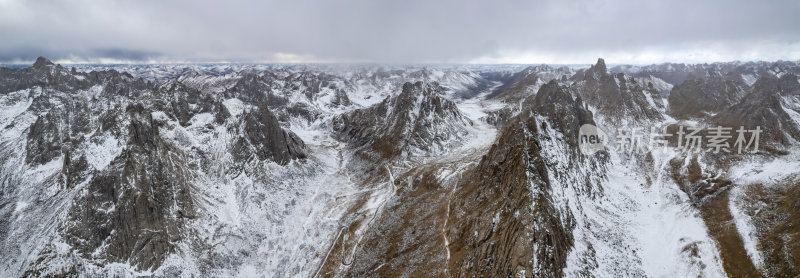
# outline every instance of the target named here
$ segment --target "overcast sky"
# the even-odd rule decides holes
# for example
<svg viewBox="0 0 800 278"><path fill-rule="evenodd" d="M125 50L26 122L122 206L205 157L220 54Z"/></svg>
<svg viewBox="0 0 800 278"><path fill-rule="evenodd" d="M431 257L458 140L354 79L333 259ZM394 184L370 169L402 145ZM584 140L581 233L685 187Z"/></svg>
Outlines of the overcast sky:
<svg viewBox="0 0 800 278"><path fill-rule="evenodd" d="M588 64L603 56L608 63L704 62L742 60L800 60L800 1L681 0L663 1L583 1L436 1L432 0L378 1L94 1L81 0L49 1L0 0L0 62L31 62L40 55L62 63L77 62L331 62L409 63L557 63Z"/></svg>

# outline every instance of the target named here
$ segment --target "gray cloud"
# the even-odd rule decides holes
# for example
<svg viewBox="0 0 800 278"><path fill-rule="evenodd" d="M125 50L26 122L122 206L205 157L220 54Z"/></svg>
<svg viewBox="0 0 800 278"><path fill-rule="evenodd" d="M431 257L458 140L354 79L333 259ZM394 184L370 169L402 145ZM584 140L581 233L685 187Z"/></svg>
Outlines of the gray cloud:
<svg viewBox="0 0 800 278"><path fill-rule="evenodd" d="M692 1L688 0L662 1L644 0L640 1L583 0L563 1L366 1L108 1L71 0L67 1L34 1L0 0L0 62L29 61L40 55L63 61L197 62L224 61L282 61L403 62L447 62L588 63L601 55L612 63L644 63L666 61L698 62L724 60L755 60L800 59L800 1L772 1L767 4L754 1Z"/></svg>

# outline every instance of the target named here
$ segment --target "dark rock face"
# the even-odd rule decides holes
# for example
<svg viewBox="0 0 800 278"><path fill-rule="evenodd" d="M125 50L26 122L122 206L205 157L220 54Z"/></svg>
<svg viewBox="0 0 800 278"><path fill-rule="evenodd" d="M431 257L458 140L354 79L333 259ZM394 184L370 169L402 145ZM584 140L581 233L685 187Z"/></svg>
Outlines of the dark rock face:
<svg viewBox="0 0 800 278"><path fill-rule="evenodd" d="M243 115L240 124L242 135L235 143L231 153L237 161L247 161L254 154L256 158L262 161L268 159L284 165L294 159L306 158L306 148L304 142L292 132L283 130L274 115L265 107L260 107Z"/></svg>
<svg viewBox="0 0 800 278"><path fill-rule="evenodd" d="M75 146L81 143L84 139L84 135L90 131L89 116L90 111L87 104L80 101L75 101L69 98L63 98L40 96L33 101L31 109L46 111L46 113L37 117L36 121L30 128L27 135L26 162L31 165L38 165L45 164L57 157L61 156L63 152L67 152ZM54 103L59 103L59 108L53 108Z"/></svg>
<svg viewBox="0 0 800 278"><path fill-rule="evenodd" d="M466 173L453 196L447 233L451 239L450 248L451 258L448 263L450 272L463 276L513 276L524 270L526 275L553 277L563 277L567 256L574 243L572 232L576 224L571 212L555 205L556 190L564 190L560 187L572 187L586 198L603 192L573 171L566 177L551 177L551 167L563 163L570 168L587 167L583 170L590 175L602 176L606 155L603 151L590 159L578 153L578 131L581 125L594 123L592 113L585 109L580 98L574 99L565 87L552 80L541 87L535 96L528 97L523 103L525 109L504 127L496 142L475 168ZM547 128L563 134L568 150L543 150L544 141L557 140L546 133ZM570 161L553 160L542 155L548 151L567 152ZM547 124L536 119L546 119Z"/></svg>
<svg viewBox="0 0 800 278"><path fill-rule="evenodd" d="M265 105L268 107L275 107L284 106L289 102L286 98L275 94L272 89L275 77L270 75L260 76L253 74L249 74L240 78L240 80L231 88L225 92L225 97L236 97L246 103L254 105Z"/></svg>
<svg viewBox="0 0 800 278"><path fill-rule="evenodd" d="M331 102L333 105L342 106L348 106L352 105L352 103L349 97L344 90L336 90L335 93L333 101Z"/></svg>
<svg viewBox="0 0 800 278"><path fill-rule="evenodd" d="M670 106L671 115L679 119L686 119L696 117L700 117L719 112L739 102L745 94L745 84L738 81L730 80L719 76L703 79L699 79L687 80L680 85L674 87L668 98Z"/></svg>
<svg viewBox="0 0 800 278"><path fill-rule="evenodd" d="M89 174L89 167L88 162L85 155L81 155L80 157L76 158L72 158L69 152L64 153L64 158L62 168L62 173L64 180L62 181L66 188L72 188L86 179Z"/></svg>
<svg viewBox="0 0 800 278"><path fill-rule="evenodd" d="M560 85L554 81L543 85L535 97L530 97L523 102L524 106L529 108L537 114L547 116L550 120L553 127L566 136L568 144L571 144L573 150L577 150L579 139L578 131L583 124L595 124L592 113L585 109L583 101L580 97L573 99L572 95L568 92L568 88Z"/></svg>
<svg viewBox="0 0 800 278"><path fill-rule="evenodd" d="M752 91L742 98L741 102L714 116L711 121L719 125L736 129L743 125L748 131L760 126L762 132L760 138L764 145L773 143L784 145L790 143L792 139L800 141L800 129L786 110L783 104L784 98L791 97L800 97L800 85L796 76L789 74L781 78L763 77L754 84Z"/></svg>
<svg viewBox="0 0 800 278"><path fill-rule="evenodd" d="M185 154L161 139L148 110L140 105L134 105L127 108L130 123L128 127L128 142L125 150L113 160L107 170L96 174L89 182L86 194L78 199L69 214L69 220L64 227L67 241L80 251L84 257L114 262L127 262L141 269L156 269L174 249L173 243L183 239L183 221L194 216L194 206L190 191L191 175L184 165Z"/></svg>
<svg viewBox="0 0 800 278"><path fill-rule="evenodd" d="M597 108L600 112L613 120L630 119L636 122L650 122L662 120L663 116L648 99L649 98L655 103L660 102L660 93L651 86L644 84L639 84L635 79L624 74L609 74L602 58L597 63L588 69L577 73L571 78L574 82L569 89L575 95L579 96L587 103Z"/></svg>
<svg viewBox="0 0 800 278"><path fill-rule="evenodd" d="M452 198L450 218L447 230L448 237L452 239L450 245L451 258L448 263L450 272L465 276L512 276L524 270L526 275L562 277L567 255L573 244L569 215L562 214L553 206L547 168L540 154L541 149L533 134L539 133L536 121L523 114L504 129L497 142L484 157L475 169L465 178Z"/></svg>
<svg viewBox="0 0 800 278"><path fill-rule="evenodd" d="M472 125L471 121L462 115L454 103L441 96L442 89L438 84L419 83L404 83L402 91L398 96L389 98L371 107L355 110L333 118L333 128L339 138L349 143L356 148L362 148L383 158L389 158L399 155L404 152L411 152L418 151L426 153L434 153L441 150L447 142L465 134L467 127Z"/></svg>
<svg viewBox="0 0 800 278"><path fill-rule="evenodd" d="M179 122L183 126L188 126L193 116L202 113L211 113L218 117L224 117L225 112L221 111L218 107L221 103L208 94L204 94L197 90L178 83L174 83L168 87L159 89L156 93L164 98L167 102L158 102L156 106L160 109L165 111ZM221 112L224 115L216 115Z"/></svg>
<svg viewBox="0 0 800 278"><path fill-rule="evenodd" d="M44 164L61 155L61 151L62 135L59 129L59 123L53 114L49 113L39 117L36 122L32 125L28 134L28 144L26 160L27 163L40 164Z"/></svg>
<svg viewBox="0 0 800 278"><path fill-rule="evenodd" d="M595 65L592 66L592 70L596 71L597 72L607 72L608 70L608 69L605 63L604 59L600 58L599 57Z"/></svg>
<svg viewBox="0 0 800 278"><path fill-rule="evenodd" d="M602 164L606 162L603 153L596 154L597 159L586 160L577 150L578 132L581 125L594 123L593 116L584 106L580 99L573 99L565 87L552 80L540 88L538 92L523 102L524 110L504 127L496 142L476 167L465 174L452 197L447 232L447 236L451 238L450 249L451 258L448 263L449 273L458 273L458 277L475 276L514 276L524 270L526 275L549 277L563 277L567 256L574 244L572 232L576 224L571 212L558 207L555 202L557 187L568 186L588 198L603 191L588 183L582 186L583 181L567 180L574 177L551 177L550 168L563 163L569 164L568 168L587 167L584 171L593 175L602 175ZM546 129L553 129L564 136L568 150L542 150L545 141L557 140L545 134ZM543 156L546 151L566 151L570 161L557 161ZM543 116L550 125L538 121L536 116Z"/></svg>

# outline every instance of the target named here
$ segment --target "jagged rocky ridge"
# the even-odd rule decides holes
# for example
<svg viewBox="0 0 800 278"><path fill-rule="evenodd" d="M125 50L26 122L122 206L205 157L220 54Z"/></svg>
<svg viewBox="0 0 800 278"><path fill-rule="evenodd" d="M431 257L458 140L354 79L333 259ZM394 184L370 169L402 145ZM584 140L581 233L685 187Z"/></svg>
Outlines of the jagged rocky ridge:
<svg viewBox="0 0 800 278"><path fill-rule="evenodd" d="M728 80L720 76L713 76L708 78L687 80L679 85L674 87L669 97L670 113L678 118L685 119L713 115L722 111L739 102L745 94L746 86L743 82L738 82L734 80Z"/></svg>
<svg viewBox="0 0 800 278"><path fill-rule="evenodd" d="M797 276L796 241L792 221L797 205L797 130L800 123L796 63L727 63L681 66L607 67L602 59L588 68L551 67L503 68L498 66L443 68L349 68L262 66L177 66L130 67L131 73L89 66L67 69L41 58L30 68L0 69L1 176L0 235L3 261L0 276L290 276L313 277L400 276L631 277L656 276ZM621 154L611 148L591 155L580 154L578 130L582 124L594 124L610 130L623 123L641 127L735 125L762 126L765 151L741 156L681 153L671 149L667 153Z"/></svg>
<svg viewBox="0 0 800 278"><path fill-rule="evenodd" d="M778 143L784 145L790 145L800 139L800 128L797 121L797 101L800 97L800 84L796 75L788 74L780 78L772 77L763 77L754 84L751 92L742 97L741 101L713 117L711 121L727 127L743 127L751 131L757 127L764 130L761 135L765 143Z"/></svg>
<svg viewBox="0 0 800 278"><path fill-rule="evenodd" d="M373 106L344 113L333 118L332 127L337 137L348 142L355 148L362 148L378 156L379 160L398 156L423 155L437 155L458 143L458 139L466 135L473 124L471 120L462 115L455 103L443 96L444 90L438 83L432 83L417 82L404 84L399 95L392 97L388 97L381 102Z"/></svg>
<svg viewBox="0 0 800 278"><path fill-rule="evenodd" d="M597 63L588 69L580 71L571 78L574 82L570 87L574 94L581 96L584 101L614 120L621 121L644 122L656 122L662 120L664 116L659 110L664 111L663 102L659 101L661 95L652 83L641 84L636 79L621 73L613 74L609 73L604 60L599 58Z"/></svg>
<svg viewBox="0 0 800 278"><path fill-rule="evenodd" d="M566 74L571 72L564 68L555 69L557 75L553 75L554 69L549 67L529 68L518 74L516 78L511 80L512 87L500 87L488 97L510 101L512 105L489 112L488 120L492 125L502 126L507 119L519 112L523 108L513 103L518 103L528 96L533 95L530 90L536 91L545 83L555 81L562 85L566 86L573 95L581 97L583 101L605 114L611 119L618 122L628 122L632 124L659 121L663 120L667 109L666 105L663 100L666 95L664 91L671 87L660 80L651 76L647 78L635 78L622 73L613 74L609 72L603 59L598 59L597 63L586 69L580 69L568 78ZM536 75L529 73L534 70L542 70L545 74ZM550 75L550 78L544 79L538 77Z"/></svg>
<svg viewBox="0 0 800 278"><path fill-rule="evenodd" d="M323 273L328 276L343 270L345 276L358 276L376 273L383 275L462 276L525 275L562 277L568 254L573 245L572 230L576 225L572 210L564 205L558 192L569 191L591 199L602 194L598 181L604 174L606 158L601 153L587 158L568 146L577 146L580 125L593 123L591 112L584 109L583 104L553 81L541 87L538 93L525 101L523 113L506 126L486 154L469 166L460 174L441 176L459 161L444 161L423 165L398 178L394 183L399 189L395 197L386 204L386 211L378 216L352 256L332 257L323 268ZM572 160L559 160L549 156L542 147L560 145ZM568 177L558 172L568 166L587 171L583 174ZM339 263L352 265L342 269Z"/></svg>
<svg viewBox="0 0 800 278"><path fill-rule="evenodd" d="M48 225L50 229L40 229L40 236L60 238L76 252L67 257L55 255L54 246L36 246L26 250L10 241L4 243L4 254L18 258L11 263L31 264L22 269L28 275L78 274L88 270L76 268L90 264L126 263L137 269L157 269L168 256L176 251L174 244L184 239L187 233L185 222L195 216L194 181L197 169L187 158L190 150L162 138L165 121L176 121L182 126L191 126L197 115L206 115L214 120L210 122L228 126L233 132L241 128L242 133L232 132L233 147L231 151L238 161L253 159L273 161L279 164L306 157L304 144L296 135L281 128L274 116L263 106L241 117L241 127L237 126L218 98L175 84L168 87L158 87L142 80L113 71L82 73L71 72L40 57L32 68L15 70L8 79L15 79L17 91L6 93L6 101L14 101L19 108L12 117L6 119L5 134L12 136L4 138L3 151L9 156L4 162L3 181L3 196L13 196L31 190L56 190L50 195L34 196L36 201L32 206L64 210L49 212L67 216ZM4 227L13 231L8 240L23 236L13 222ZM24 210L20 202L3 204L3 210ZM29 172L42 173L34 180L25 179ZM55 263L66 264L65 268L48 268L47 264ZM25 80L46 76L37 83Z"/></svg>

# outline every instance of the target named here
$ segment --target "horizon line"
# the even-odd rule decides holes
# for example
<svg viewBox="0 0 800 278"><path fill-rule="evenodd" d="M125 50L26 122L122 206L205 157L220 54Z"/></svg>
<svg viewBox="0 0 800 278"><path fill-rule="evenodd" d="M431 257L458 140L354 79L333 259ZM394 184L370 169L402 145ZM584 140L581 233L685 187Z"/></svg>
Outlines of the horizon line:
<svg viewBox="0 0 800 278"><path fill-rule="evenodd" d="M107 59L107 62L100 61L96 62L88 61L52 60L45 57L40 56L57 65L106 65L110 66L129 65L353 65L396 66L448 65L457 66L484 65L559 65L563 66L586 65L594 65L597 61L589 63L559 63L537 62L505 63L485 63L461 62L389 62L329 61L271 61L265 60L243 61L158 61L152 60L146 61L124 60ZM610 63L605 59L601 57L598 59L603 59L608 67L617 66L645 66L667 64L679 64L692 65L715 64L746 63L755 63L764 62L768 63L787 62L791 62L800 64L800 59L754 60L738 60L696 62L672 61L645 63ZM33 65L36 60L28 61L17 60L19 61L0 61L0 66L4 66L9 65L14 66ZM106 58L100 58L101 61Z"/></svg>

